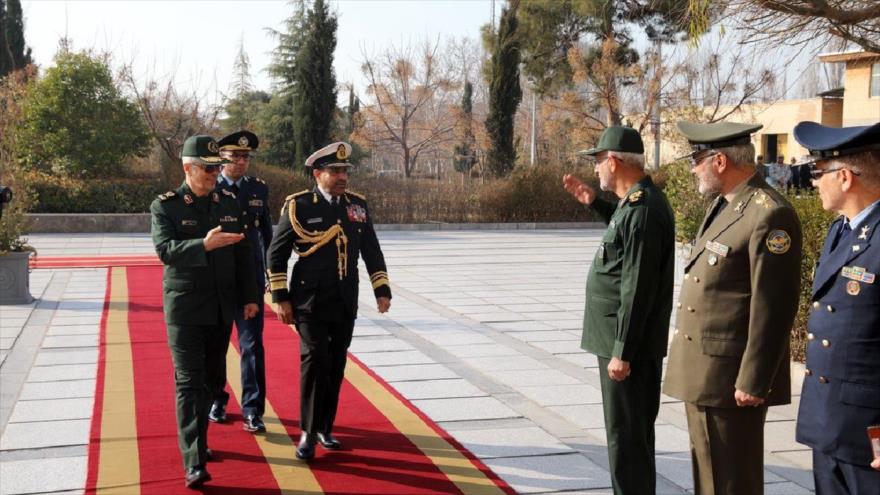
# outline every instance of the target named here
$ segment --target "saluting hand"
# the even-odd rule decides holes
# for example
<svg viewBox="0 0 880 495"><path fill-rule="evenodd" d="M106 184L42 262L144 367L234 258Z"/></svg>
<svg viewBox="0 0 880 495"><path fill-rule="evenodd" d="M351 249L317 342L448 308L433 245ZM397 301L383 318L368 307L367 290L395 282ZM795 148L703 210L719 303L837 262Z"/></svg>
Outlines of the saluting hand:
<svg viewBox="0 0 880 495"><path fill-rule="evenodd" d="M244 319L247 320L256 317L259 311L259 306L255 303L249 303L244 306L243 315Z"/></svg>
<svg viewBox="0 0 880 495"><path fill-rule="evenodd" d="M752 406L756 407L764 403L764 399L750 394L740 390L736 388L735 395L735 400L738 406L743 407L748 406Z"/></svg>
<svg viewBox="0 0 880 495"><path fill-rule="evenodd" d="M631 371L629 362L621 360L616 357L612 357L607 367L607 371L610 378L615 381L623 381L630 375Z"/></svg>
<svg viewBox="0 0 880 495"><path fill-rule="evenodd" d="M220 225L210 230L204 239L204 243L205 251L210 251L230 245L234 244L240 241L244 238L244 234L238 233L232 233L222 232Z"/></svg>
<svg viewBox="0 0 880 495"><path fill-rule="evenodd" d="M390 308L391 303L390 298L386 297L377 297L377 308L379 313L386 313Z"/></svg>
<svg viewBox="0 0 880 495"><path fill-rule="evenodd" d="M596 196L596 192L593 188L586 184L576 177L570 174L565 174L563 177L563 188L578 200L580 203L588 205L592 203Z"/></svg>
<svg viewBox="0 0 880 495"><path fill-rule="evenodd" d="M294 321L292 305L289 301L281 301L283 302L275 303L273 306L279 320L285 324L293 324Z"/></svg>

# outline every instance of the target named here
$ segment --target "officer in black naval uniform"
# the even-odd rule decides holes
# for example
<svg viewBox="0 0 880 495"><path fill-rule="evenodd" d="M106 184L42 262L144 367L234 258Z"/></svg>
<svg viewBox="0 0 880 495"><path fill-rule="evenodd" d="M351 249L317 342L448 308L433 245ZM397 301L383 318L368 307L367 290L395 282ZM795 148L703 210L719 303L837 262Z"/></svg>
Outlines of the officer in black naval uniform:
<svg viewBox="0 0 880 495"><path fill-rule="evenodd" d="M873 455L866 427L880 425L880 282L876 277L880 272L880 209L880 123L869 126L830 128L811 122L802 122L795 127L794 135L798 142L809 150L816 167L812 174L823 208L841 215L830 228L815 271L811 297L812 305L808 325L807 360L796 430L796 441L812 447L814 480L817 494L880 494L880 456Z"/></svg>
<svg viewBox="0 0 880 495"><path fill-rule="evenodd" d="M242 209L242 221L246 228L245 233L251 247L255 268L256 286L264 291L266 285L265 268L265 251L271 241L273 233L272 222L268 206L268 187L261 179L246 175L251 158L260 143L257 136L248 130L241 130L221 138L218 142L221 157L227 161L217 182L218 190L228 190L234 193ZM241 356L241 375L242 391L241 404L244 429L250 432L261 432L266 430L262 418L265 408L265 362L263 341L264 313L261 301L258 314L254 318L244 319L240 307L233 307ZM226 419L226 406L229 396L225 389L225 367L223 368L224 384L216 393L208 420L223 423Z"/></svg>
<svg viewBox="0 0 880 495"><path fill-rule="evenodd" d="M280 216L276 233L267 253L270 287L274 306L280 320L287 324L295 323L300 339L301 377L300 382L302 435L296 451L297 458L309 460L313 457L316 442L328 449L339 449L341 444L332 434L340 390L357 312L358 294L358 254L362 256L369 273L379 312L384 314L390 307L391 292L384 259L372 222L366 200L363 196L346 190L351 149L349 143L337 142L320 149L308 157L305 164L316 181L316 188L289 195ZM287 279L288 261L292 254L298 255L289 285Z"/></svg>
<svg viewBox="0 0 880 495"><path fill-rule="evenodd" d="M213 391L223 384L222 370L230 337L234 306L241 306L244 319L257 315L259 298L253 274L253 263L241 216L241 210L232 192L214 190L221 163L217 143L209 136L192 136L185 141L181 154L186 181L176 190L162 194L151 204L153 244L164 266L163 289L163 303L168 341L175 370L177 428L187 487L196 487L211 479L204 465L210 456L207 446L208 414Z"/></svg>

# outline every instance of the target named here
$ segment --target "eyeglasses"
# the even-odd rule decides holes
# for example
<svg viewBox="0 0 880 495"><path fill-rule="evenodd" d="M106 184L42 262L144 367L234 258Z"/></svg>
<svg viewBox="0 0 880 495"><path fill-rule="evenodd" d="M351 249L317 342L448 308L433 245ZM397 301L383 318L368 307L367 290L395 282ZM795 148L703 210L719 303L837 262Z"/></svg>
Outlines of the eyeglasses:
<svg viewBox="0 0 880 495"><path fill-rule="evenodd" d="M198 167L202 168L205 172L210 174L214 173L218 173L221 169L223 165L224 164L199 164Z"/></svg>
<svg viewBox="0 0 880 495"><path fill-rule="evenodd" d="M842 170L848 170L854 175L859 176L860 172L842 167L837 168L823 169L815 169L810 171L810 175L811 179L816 180L820 179L824 175L832 172L836 172Z"/></svg>
<svg viewBox="0 0 880 495"><path fill-rule="evenodd" d="M253 154L248 152L241 153L229 152L221 153L221 156L227 159L235 161L242 159L246 160L250 160L253 156Z"/></svg>
<svg viewBox="0 0 880 495"><path fill-rule="evenodd" d="M698 159L692 155L689 160L691 168L695 168L701 164L701 163L707 159L718 155L718 152L712 152Z"/></svg>

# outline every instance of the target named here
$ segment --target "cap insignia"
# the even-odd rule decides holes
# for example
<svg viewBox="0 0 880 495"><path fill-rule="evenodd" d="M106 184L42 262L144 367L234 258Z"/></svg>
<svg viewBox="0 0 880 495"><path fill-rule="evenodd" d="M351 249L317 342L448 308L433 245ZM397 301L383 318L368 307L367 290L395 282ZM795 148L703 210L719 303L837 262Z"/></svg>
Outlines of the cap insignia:
<svg viewBox="0 0 880 495"><path fill-rule="evenodd" d="M212 140L208 142L207 147L208 151L212 153L218 153L219 151L218 145L217 145L216 141Z"/></svg>
<svg viewBox="0 0 880 495"><path fill-rule="evenodd" d="M347 158L347 154L345 146L342 144L340 144L337 149L336 154L336 158L342 160L346 159Z"/></svg>
<svg viewBox="0 0 880 495"><path fill-rule="evenodd" d="M243 135L238 139L238 145L241 147L247 147L249 146L249 142L247 137Z"/></svg>
<svg viewBox="0 0 880 495"><path fill-rule="evenodd" d="M769 251L774 254L784 254L790 249L791 243L791 239L789 235L786 231L780 229L771 231L767 238L766 243Z"/></svg>

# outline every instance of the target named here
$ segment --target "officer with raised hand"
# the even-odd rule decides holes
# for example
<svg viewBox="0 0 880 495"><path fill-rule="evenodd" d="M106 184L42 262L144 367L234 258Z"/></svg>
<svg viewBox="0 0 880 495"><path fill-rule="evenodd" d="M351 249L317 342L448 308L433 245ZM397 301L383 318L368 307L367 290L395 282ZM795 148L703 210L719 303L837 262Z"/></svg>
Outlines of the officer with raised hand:
<svg viewBox="0 0 880 495"><path fill-rule="evenodd" d="M841 214L829 230L815 271L811 299L812 303L808 327L805 374L797 422L796 440L813 448L813 470L816 493L822 495L880 493L880 430L874 436L878 451L872 451L872 442L867 433L869 427L880 427L880 281L875 280L880 268L880 163L880 124L840 128L831 128L812 122L802 122L794 128L795 139L810 151L810 162L816 166L811 175L824 209Z"/></svg>
<svg viewBox="0 0 880 495"><path fill-rule="evenodd" d="M798 304L802 239L800 221L789 202L755 173L752 135L761 125L720 122L709 124L678 122L678 128L692 146L688 156L701 194L717 194L703 221L685 264L663 392L684 401L691 443L695 490L697 494L760 495L763 491L764 424L768 406L790 403L790 334Z"/></svg>
<svg viewBox="0 0 880 495"><path fill-rule="evenodd" d="M221 158L228 161L217 180L217 190L226 190L234 194L242 210L242 222L245 227L245 233L250 245L255 268L254 273L257 287L264 290L266 286L265 264L265 251L273 238L272 222L268 206L268 187L262 179L247 175L249 164L259 144L258 137L250 131L240 130L218 140ZM262 419L265 409L266 383L265 378L265 358L263 342L264 312L261 300L257 316L245 320L240 307L233 306L241 356L241 373L242 395L240 399L243 419L243 428L250 432L262 432L266 430ZM224 384L215 394L208 420L221 423L226 421L226 407L229 397L225 389L225 368L223 369Z"/></svg>
<svg viewBox="0 0 880 495"><path fill-rule="evenodd" d="M214 190L222 161L216 141L209 136L200 135L187 138L181 152L185 181L177 190L161 194L151 205L152 239L158 255L165 266L163 280L163 305L169 346L175 369L177 428L187 487L197 487L211 479L205 465L210 458L207 442L208 415L213 393L224 384L223 372L235 306L240 306L243 319L256 317L259 298L253 274L253 262L238 203L231 192Z"/></svg>
<svg viewBox="0 0 880 495"><path fill-rule="evenodd" d="M379 313L384 313L390 309L391 292L385 263L365 197L347 189L351 147L348 143L338 142L323 147L309 156L305 163L316 183L314 188L288 196L280 217L276 233L267 253L270 287L275 310L280 320L287 324L295 323L300 337L301 374L300 378L301 424L302 434L296 452L297 458L308 460L314 457L316 443L330 450L341 449L341 442L332 435L344 371L358 307L358 256L362 257L369 273ZM292 255L298 255L289 284L287 275L288 261Z"/></svg>

